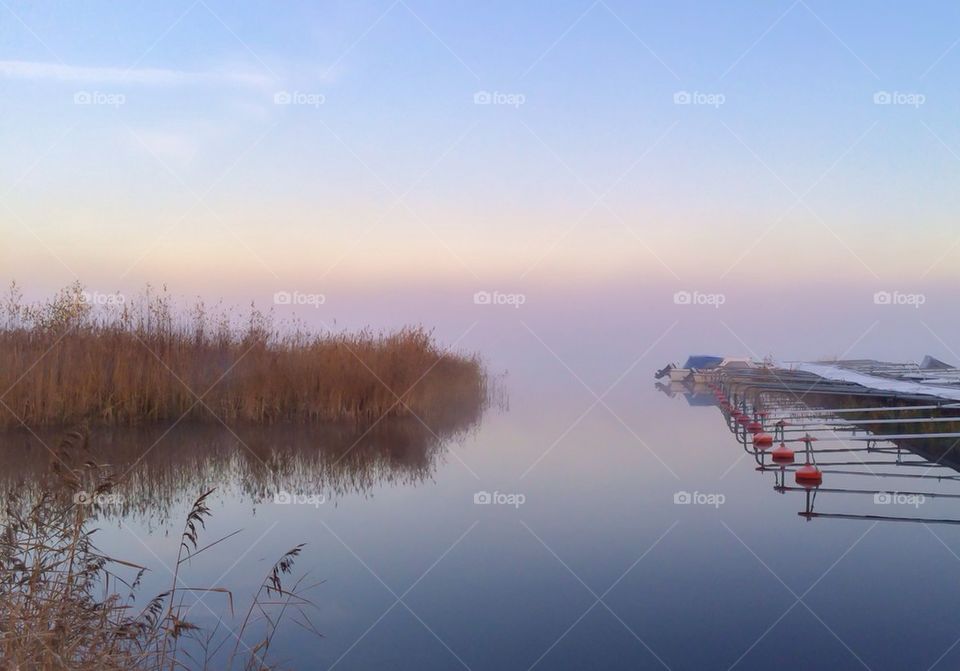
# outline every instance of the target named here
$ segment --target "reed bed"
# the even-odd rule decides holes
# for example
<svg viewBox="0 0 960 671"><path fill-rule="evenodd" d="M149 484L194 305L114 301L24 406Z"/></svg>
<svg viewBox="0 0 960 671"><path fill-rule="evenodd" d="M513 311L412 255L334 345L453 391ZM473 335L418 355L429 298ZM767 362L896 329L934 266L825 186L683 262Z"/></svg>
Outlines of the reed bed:
<svg viewBox="0 0 960 671"><path fill-rule="evenodd" d="M15 426L67 426L83 421L92 424L123 425L180 419L249 421L259 423L350 421L369 424L385 417L415 416L428 422L451 403L481 404L486 394L486 377L478 357L443 351L424 328L407 328L397 332L315 333L298 322L275 324L271 316L252 308L244 316L220 305L209 308L200 302L188 309L178 309L168 293L147 288L140 296L105 306L93 305L81 284L74 284L42 303L26 303L15 284L0 306L0 428Z"/></svg>
<svg viewBox="0 0 960 671"><path fill-rule="evenodd" d="M212 541L201 538L211 511L207 503L211 490L201 493L192 504L180 537L180 546L168 589L142 604L137 603L139 587L146 568L108 556L94 544L96 505L78 496L85 491L93 501L111 491L109 468L97 463L85 433L75 432L62 441L41 495L29 498L14 493L7 499L0 535L0 661L3 669L67 671L171 671L207 668L257 670L271 669L270 648L281 622L288 619L318 634L310 622L307 611L315 607L306 594L313 588L292 577L294 565L304 548L299 544L281 555L266 574L234 634L204 628L189 618L191 600L201 596L219 597L225 618L235 619L232 592L223 587L188 587L181 576L191 560L230 539L235 533Z"/></svg>

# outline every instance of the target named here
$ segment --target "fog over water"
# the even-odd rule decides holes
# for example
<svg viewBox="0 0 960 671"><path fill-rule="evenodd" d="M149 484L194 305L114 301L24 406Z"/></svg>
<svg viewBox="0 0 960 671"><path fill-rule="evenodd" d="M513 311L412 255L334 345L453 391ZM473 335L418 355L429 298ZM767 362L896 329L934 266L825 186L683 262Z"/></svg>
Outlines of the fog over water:
<svg viewBox="0 0 960 671"><path fill-rule="evenodd" d="M475 305L471 295L430 292L358 296L337 313L337 326L349 327L377 314L376 328L430 315L441 342L481 354L496 382L497 398L478 420L471 412L432 433L416 422L385 425L351 449L358 435L350 428L299 430L181 426L158 442L124 491L128 506L104 511L99 541L103 548L154 568L145 581L144 595L167 587L181 521L191 501L204 487L217 486L206 538L244 531L186 568L192 584L228 586L243 601L280 553L298 543L308 543L299 566L324 583L314 590L319 641L294 627L281 632L277 652L304 665L353 669L399 665L441 670L463 662L471 668L655 668L662 664L672 669L736 668L927 668L951 646L960 627L954 606L960 591L948 577L960 547L960 527L941 525L802 518L803 494L774 492L774 474L757 472L714 407L694 407L653 389L653 371L695 352L808 359L823 356L917 360L926 352L953 362L955 323L942 292L931 290L921 307L876 304L868 288L813 285L800 289L731 291L719 306L674 303L673 293L697 287L530 292L521 306ZM21 434L8 445L16 454L7 477L35 478L44 452ZM156 440L157 431L100 434L118 462ZM849 514L876 512L865 498L822 494L818 509ZM937 499L918 511L926 517L960 519L960 502ZM722 505L677 506L673 499L679 491L724 498ZM324 323L333 299L315 312L299 309L307 322ZM860 475L850 484L883 490L887 483ZM275 504L277 490L301 496L301 504ZM957 489L947 481L923 483L926 490L946 493ZM191 615L214 624L212 612L198 604ZM492 505L475 505L477 493L497 495ZM960 663L956 647L939 663ZM898 632L880 641L876 627ZM203 600L221 614L213 594Z"/></svg>

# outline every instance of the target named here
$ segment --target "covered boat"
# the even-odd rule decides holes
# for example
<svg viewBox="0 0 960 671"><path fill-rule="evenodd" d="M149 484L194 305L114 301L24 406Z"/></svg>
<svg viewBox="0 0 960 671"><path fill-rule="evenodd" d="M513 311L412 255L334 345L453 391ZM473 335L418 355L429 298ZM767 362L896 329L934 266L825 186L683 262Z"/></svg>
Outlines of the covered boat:
<svg viewBox="0 0 960 671"><path fill-rule="evenodd" d="M673 382L678 382L686 380L691 374L700 371L707 370L719 367L725 362L725 358L720 356L706 355L691 355L687 359L684 365L680 367L673 364L669 364L655 374L655 378L659 379L669 375L669 379Z"/></svg>

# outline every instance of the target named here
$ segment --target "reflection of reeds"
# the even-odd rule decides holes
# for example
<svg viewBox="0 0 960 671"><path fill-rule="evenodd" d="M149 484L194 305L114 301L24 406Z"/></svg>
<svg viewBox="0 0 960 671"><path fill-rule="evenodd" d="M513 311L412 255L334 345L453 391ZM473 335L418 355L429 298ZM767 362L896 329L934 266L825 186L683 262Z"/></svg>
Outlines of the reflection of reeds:
<svg viewBox="0 0 960 671"><path fill-rule="evenodd" d="M236 634L236 648L224 665L226 636L205 630L187 618L186 598L192 594L218 593L226 596L232 614L232 594L223 587L199 588L184 586L175 572L171 589L152 598L139 612L131 607L145 568L104 555L93 543L90 512L94 507L80 492L103 494L112 486L90 454L84 434L72 434L57 449L57 469L46 482L46 488L34 501L11 495L6 506L6 518L0 532L0 658L5 669L41 669L93 671L133 670L154 671L207 667L210 662L219 668L268 669L267 653L285 610L296 610L306 620L305 608L313 605L305 598L302 578L289 587L284 582L303 546L299 545L282 555L264 580L270 599L255 594L252 607L270 623L252 647L242 642L250 624L250 613ZM197 498L188 515L177 566L213 547L230 536L197 548L203 521L210 513L205 503L209 491ZM118 574L125 569L136 573L129 582ZM279 602L281 609L268 613Z"/></svg>
<svg viewBox="0 0 960 671"><path fill-rule="evenodd" d="M455 400L478 403L486 396L486 380L479 360L442 351L424 329L412 328L389 334L368 332L314 334L297 324L276 328L269 317L253 309L242 322L225 312L211 313L200 303L186 315L176 312L168 295L148 290L140 297L105 310L92 308L81 285L72 285L44 304L25 305L15 285L3 304L0 322L0 427L24 423L30 426L70 424L81 421L115 425L184 418L242 420L261 423L337 421L373 422L384 416L416 415L428 422L438 406Z"/></svg>
<svg viewBox="0 0 960 671"><path fill-rule="evenodd" d="M163 527L172 534L179 522L169 514L194 493L215 487L219 498L256 505L271 501L278 490L323 494L330 502L350 495L371 495L379 486L416 486L431 478L449 450L458 449L457 443L478 426L481 409L474 406L449 409L445 416L427 427L415 418L394 418L369 427L350 423L261 425L237 424L229 428L215 422L183 422L172 428L162 425L126 427L97 427L91 431L91 439L108 459L114 479L112 491L118 501L98 512L101 518L135 519L151 528ZM0 451L4 456L4 467L0 473L0 502L12 490L36 495L52 457L44 445L55 447L59 429L43 428L32 431L0 431Z"/></svg>

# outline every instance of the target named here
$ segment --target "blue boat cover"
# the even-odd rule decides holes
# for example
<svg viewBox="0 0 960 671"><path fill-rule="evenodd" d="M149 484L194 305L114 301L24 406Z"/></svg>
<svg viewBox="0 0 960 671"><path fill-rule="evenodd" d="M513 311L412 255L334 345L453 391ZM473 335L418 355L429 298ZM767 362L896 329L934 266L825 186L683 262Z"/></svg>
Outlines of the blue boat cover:
<svg viewBox="0 0 960 671"><path fill-rule="evenodd" d="M683 367L687 369L704 369L716 367L723 361L723 357L704 355L690 355Z"/></svg>

